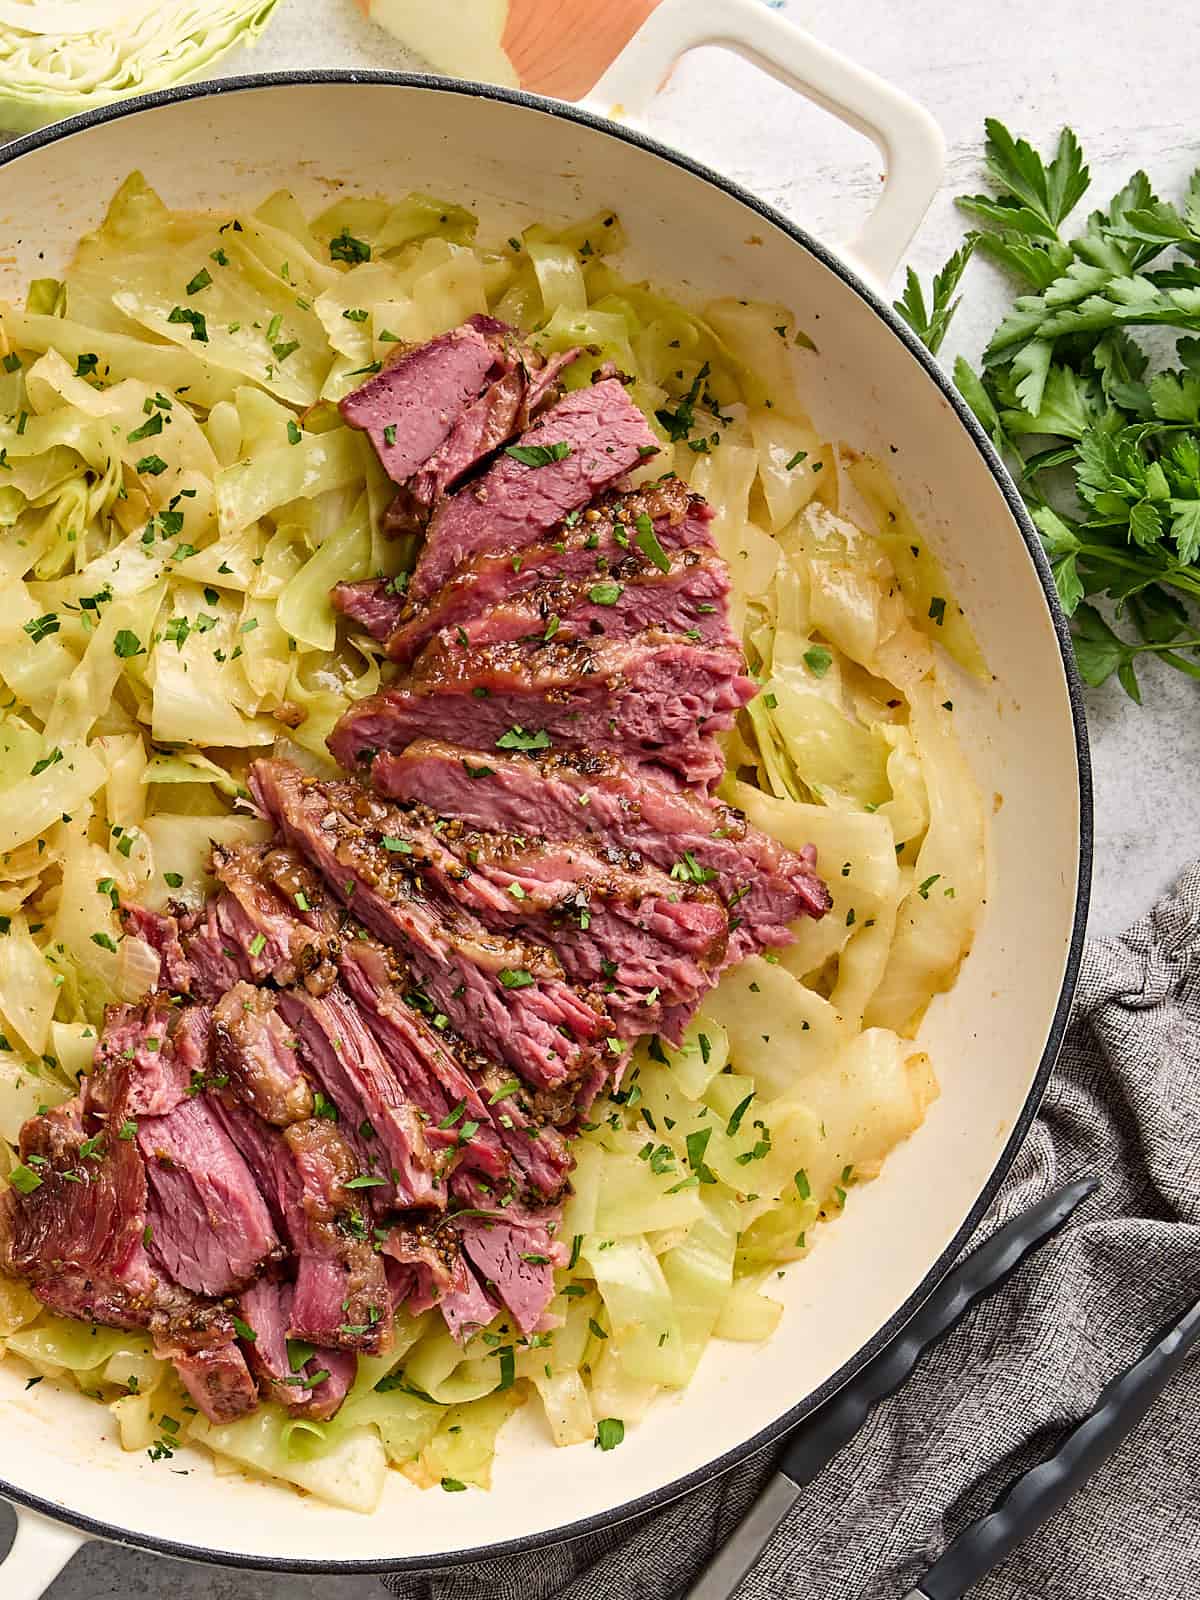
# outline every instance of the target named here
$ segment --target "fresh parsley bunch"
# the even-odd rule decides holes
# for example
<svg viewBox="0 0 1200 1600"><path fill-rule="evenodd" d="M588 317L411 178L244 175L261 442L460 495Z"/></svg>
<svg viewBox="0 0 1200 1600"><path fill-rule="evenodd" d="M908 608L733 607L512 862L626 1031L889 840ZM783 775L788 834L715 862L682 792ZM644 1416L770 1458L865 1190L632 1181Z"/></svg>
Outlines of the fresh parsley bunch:
<svg viewBox="0 0 1200 1600"><path fill-rule="evenodd" d="M1088 213L1081 230L1065 238L1065 224L1089 188L1090 177L1075 133L1065 128L1049 162L995 119L987 120L986 169L998 193L960 196L958 205L980 223L933 281L929 301L911 267L897 311L935 353L959 304L958 286L973 253L987 254L1017 280L1022 290L985 349L981 374L960 357L953 366L955 383L1012 469L1046 548L1063 608L1072 616L1077 659L1086 682L1098 685L1115 673L1127 693L1140 704L1137 657L1151 653L1196 679L1200 673L1200 367L1200 327L1200 169L1193 176L1182 208L1158 199L1139 170L1105 208ZM1179 330L1172 355L1157 360L1130 330L1150 328ZM1119 634L1088 599L1102 595L1112 603Z"/></svg>

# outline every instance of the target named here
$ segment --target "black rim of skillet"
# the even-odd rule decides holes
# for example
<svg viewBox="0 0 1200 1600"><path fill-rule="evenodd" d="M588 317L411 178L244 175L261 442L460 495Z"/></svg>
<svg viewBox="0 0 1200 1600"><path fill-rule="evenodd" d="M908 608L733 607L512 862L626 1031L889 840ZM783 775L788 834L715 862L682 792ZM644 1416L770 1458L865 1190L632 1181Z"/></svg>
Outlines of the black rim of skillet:
<svg viewBox="0 0 1200 1600"><path fill-rule="evenodd" d="M577 124L598 134L634 146L713 185L782 232L841 279L888 326L938 388L984 460L1005 499L1039 579L1056 632L1073 720L1080 800L1080 844L1075 912L1063 979L1034 1083L998 1160L964 1222L913 1293L874 1336L827 1381L754 1436L709 1463L633 1501L549 1530L495 1544L437 1555L339 1560L272 1558L191 1545L130 1530L72 1511L0 1478L0 1495L90 1535L187 1560L249 1569L320 1574L410 1572L460 1566L534 1550L573 1539L662 1508L779 1439L855 1375L897 1333L952 1264L978 1226L1011 1165L1038 1108L1066 1027L1080 966L1088 910L1093 842L1093 805L1089 753L1080 682L1066 623L1042 547L1016 486L972 412L924 346L894 312L838 255L740 185L646 135L580 108L520 91L433 75L351 70L309 70L245 75L182 86L88 111L21 138L0 149L0 167L87 128L176 102L275 87L322 84L403 87L499 101Z"/></svg>

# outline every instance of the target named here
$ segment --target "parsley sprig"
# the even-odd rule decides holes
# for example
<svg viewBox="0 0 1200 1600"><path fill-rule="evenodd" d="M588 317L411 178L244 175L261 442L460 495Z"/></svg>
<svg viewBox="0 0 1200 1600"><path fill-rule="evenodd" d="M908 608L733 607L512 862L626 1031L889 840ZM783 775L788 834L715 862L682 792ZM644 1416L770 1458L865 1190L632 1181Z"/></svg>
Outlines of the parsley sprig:
<svg viewBox="0 0 1200 1600"><path fill-rule="evenodd" d="M1104 206L1071 223L1091 181L1076 134L1065 128L1049 161L994 119L987 119L985 165L995 193L961 196L958 203L977 225L933 281L928 299L911 269L898 311L935 353L958 306L960 280L972 254L985 254L1013 278L1020 292L984 350L981 371L959 356L953 368L956 384L1017 478L1043 542L1063 607L1072 618L1077 660L1086 682L1097 686L1112 676L1139 703L1138 659L1151 655L1200 680L1200 170L1194 173L1180 205L1160 199L1140 170ZM1143 328L1177 335L1165 361L1163 334L1140 335Z"/></svg>

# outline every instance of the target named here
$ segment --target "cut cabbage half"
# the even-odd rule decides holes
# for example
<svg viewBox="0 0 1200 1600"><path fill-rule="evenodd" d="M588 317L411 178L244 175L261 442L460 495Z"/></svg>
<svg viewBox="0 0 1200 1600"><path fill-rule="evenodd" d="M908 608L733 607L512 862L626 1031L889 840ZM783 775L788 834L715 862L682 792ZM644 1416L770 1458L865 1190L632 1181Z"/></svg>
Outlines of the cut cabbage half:
<svg viewBox="0 0 1200 1600"><path fill-rule="evenodd" d="M62 118L129 96L166 88L202 73L234 45L252 42L267 24L278 0L166 0L62 0L49 4L0 0L0 129L24 133Z"/></svg>

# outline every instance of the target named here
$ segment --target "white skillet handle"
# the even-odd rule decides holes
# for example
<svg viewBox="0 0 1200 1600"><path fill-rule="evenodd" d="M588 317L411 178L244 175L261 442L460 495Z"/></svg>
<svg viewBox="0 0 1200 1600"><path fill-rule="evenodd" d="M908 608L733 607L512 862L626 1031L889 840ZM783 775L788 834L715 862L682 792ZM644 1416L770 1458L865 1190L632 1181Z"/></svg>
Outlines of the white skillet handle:
<svg viewBox="0 0 1200 1600"><path fill-rule="evenodd" d="M663 0L597 84L587 102L601 114L623 120L640 121L679 57L701 45L716 45L736 51L874 141L885 162L886 177L881 197L858 233L840 252L860 275L881 289L899 262L939 188L944 164L944 141L937 123L915 100L768 9L760 0Z"/></svg>
<svg viewBox="0 0 1200 1600"><path fill-rule="evenodd" d="M39 1600L51 1583L86 1541L76 1533L34 1513L15 1507L17 1528L15 1540L7 1556L0 1565L0 1593L4 1600Z"/></svg>

